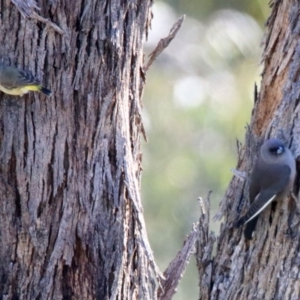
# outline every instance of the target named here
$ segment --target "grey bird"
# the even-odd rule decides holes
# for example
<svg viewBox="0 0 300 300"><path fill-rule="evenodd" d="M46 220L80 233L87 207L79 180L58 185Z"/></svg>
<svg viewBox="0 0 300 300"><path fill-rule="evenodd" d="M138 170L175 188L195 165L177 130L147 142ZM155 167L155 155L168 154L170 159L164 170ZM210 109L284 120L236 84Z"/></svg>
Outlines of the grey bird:
<svg viewBox="0 0 300 300"><path fill-rule="evenodd" d="M39 80L34 77L30 71L26 71L12 66L8 66L0 65L0 90L5 93L11 95L17 95L22 96L30 91L38 91L48 96L50 96L52 92L48 89L42 86Z"/></svg>
<svg viewBox="0 0 300 300"><path fill-rule="evenodd" d="M244 235L246 239L252 239L252 234L255 229L259 214L273 201L277 201L286 197L292 188L294 182L296 171L295 161L289 149L285 147L282 141L273 138L264 142L260 149L259 155L252 172L250 178L249 194L251 206L245 215L240 218L235 224L235 227L239 227L246 224Z"/></svg>

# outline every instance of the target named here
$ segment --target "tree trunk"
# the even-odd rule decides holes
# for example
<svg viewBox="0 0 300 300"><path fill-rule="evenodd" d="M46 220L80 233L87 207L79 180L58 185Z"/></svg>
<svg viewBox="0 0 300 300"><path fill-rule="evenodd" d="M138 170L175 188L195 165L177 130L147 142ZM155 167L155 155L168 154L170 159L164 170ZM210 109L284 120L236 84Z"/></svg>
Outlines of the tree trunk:
<svg viewBox="0 0 300 300"><path fill-rule="evenodd" d="M4 1L0 4L1 44L0 54L4 63L8 61L18 66L27 68L42 79L43 83L53 91L53 95L49 98L37 93L19 97L0 94L0 216L1 220L0 235L0 299L155 299L160 277L146 236L139 191L141 174L141 162L140 141L143 130L141 118L141 96L144 84L142 41L151 20L151 10L152 0L140 1L104 1L100 0L82 1L39 1L41 10L34 12L34 1L14 0L15 6L9 1Z"/></svg>
<svg viewBox="0 0 300 300"><path fill-rule="evenodd" d="M211 246L214 242L213 236L209 236L207 222L200 224L203 239L198 242L198 264L200 276L200 299L271 299L300 299L300 274L299 251L300 247L299 232L299 210L293 198L289 196L283 201L277 204L275 209L270 206L260 215L255 232L255 237L250 241L245 240L242 229L233 228L233 223L249 206L248 190L249 182L248 177L244 182L238 178L234 176L221 204L221 212L218 217L223 215L225 224L222 225L215 256L212 258ZM260 92L255 98L255 105L253 110L251 124L247 130L245 147L240 148L237 169L249 173L257 156L259 147L265 139L272 137L278 137L288 144L297 162L300 154L300 116L299 111L300 79L299 75L300 65L300 38L299 34L300 22L300 5L299 1L278 0L272 2L272 12L267 24L267 30L264 42L264 53L263 58L264 68ZM295 180L294 193L298 197L299 187L299 177Z"/></svg>

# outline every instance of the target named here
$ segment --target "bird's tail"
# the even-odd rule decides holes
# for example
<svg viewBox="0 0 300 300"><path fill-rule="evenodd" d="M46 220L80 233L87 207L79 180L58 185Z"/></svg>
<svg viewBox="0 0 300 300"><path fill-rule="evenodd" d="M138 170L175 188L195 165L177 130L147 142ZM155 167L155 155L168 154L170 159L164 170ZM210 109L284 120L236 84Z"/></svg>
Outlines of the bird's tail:
<svg viewBox="0 0 300 300"><path fill-rule="evenodd" d="M52 93L52 91L40 85L34 84L30 85L26 85L26 89L32 91L39 91L48 96L50 96Z"/></svg>
<svg viewBox="0 0 300 300"><path fill-rule="evenodd" d="M251 240L252 238L253 231L255 230L257 221L258 219L258 215L249 221L246 220L249 219L245 217L247 216L242 217L235 222L233 226L236 228L237 228L245 224L246 222L246 225L244 231L244 235L246 239Z"/></svg>
<svg viewBox="0 0 300 300"><path fill-rule="evenodd" d="M252 234L255 229L258 218L258 216L255 217L246 223L246 225L244 231L244 235L246 239L251 240L252 238Z"/></svg>
<svg viewBox="0 0 300 300"><path fill-rule="evenodd" d="M52 91L42 86L41 85L39 91L48 96L50 96L52 93Z"/></svg>

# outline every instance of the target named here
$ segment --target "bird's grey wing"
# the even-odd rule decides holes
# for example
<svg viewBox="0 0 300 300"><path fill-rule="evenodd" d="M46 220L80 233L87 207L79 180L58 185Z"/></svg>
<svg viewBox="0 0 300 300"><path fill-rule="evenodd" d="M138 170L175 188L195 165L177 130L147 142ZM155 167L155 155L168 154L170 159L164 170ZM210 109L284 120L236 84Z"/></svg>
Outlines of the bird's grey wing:
<svg viewBox="0 0 300 300"><path fill-rule="evenodd" d="M253 238L252 237L254 230L255 230L258 219L259 216L257 214L257 216L253 218L249 221L247 223L244 230L244 234L245 238L249 240Z"/></svg>
<svg viewBox="0 0 300 300"><path fill-rule="evenodd" d="M40 81L39 81L33 76L31 72L23 70L19 70L19 75L17 76L16 85L17 86L27 86L31 84L40 84Z"/></svg>
<svg viewBox="0 0 300 300"><path fill-rule="evenodd" d="M280 167L280 180L276 180L268 186L264 186L261 191L256 197L254 201L250 207L247 213L238 220L235 225L237 227L241 226L247 223L253 219L271 203L276 197L288 184L290 178L291 170L288 166Z"/></svg>
<svg viewBox="0 0 300 300"><path fill-rule="evenodd" d="M1 73L0 81L1 85L8 89L10 89L27 86L31 84L39 84L40 82L36 80L32 74L28 71L20 70L16 68L5 68Z"/></svg>
<svg viewBox="0 0 300 300"><path fill-rule="evenodd" d="M237 227L238 227L247 223L257 216L261 211L262 211L275 199L276 195L276 191L272 189L268 189L270 190L261 191L263 192L259 193L257 197L245 215L238 220L238 222Z"/></svg>

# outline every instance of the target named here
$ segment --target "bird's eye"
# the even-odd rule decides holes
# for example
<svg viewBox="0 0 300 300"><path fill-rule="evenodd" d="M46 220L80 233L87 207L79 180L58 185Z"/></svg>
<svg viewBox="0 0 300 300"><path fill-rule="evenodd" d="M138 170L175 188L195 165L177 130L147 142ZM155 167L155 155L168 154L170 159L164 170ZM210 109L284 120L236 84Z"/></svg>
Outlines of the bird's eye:
<svg viewBox="0 0 300 300"><path fill-rule="evenodd" d="M278 146L280 147L274 147L270 148L270 152L273 154L274 154L278 155L283 153L284 151L284 147L282 146Z"/></svg>

